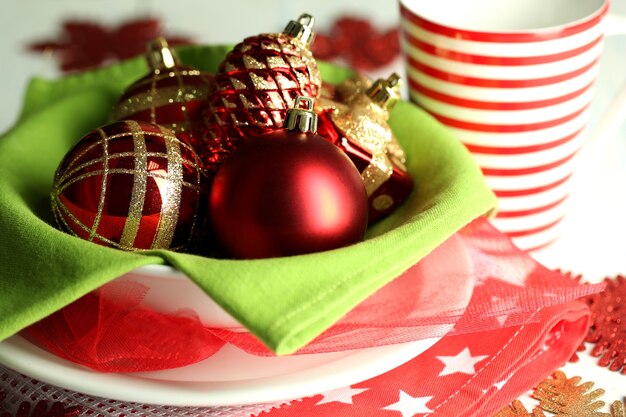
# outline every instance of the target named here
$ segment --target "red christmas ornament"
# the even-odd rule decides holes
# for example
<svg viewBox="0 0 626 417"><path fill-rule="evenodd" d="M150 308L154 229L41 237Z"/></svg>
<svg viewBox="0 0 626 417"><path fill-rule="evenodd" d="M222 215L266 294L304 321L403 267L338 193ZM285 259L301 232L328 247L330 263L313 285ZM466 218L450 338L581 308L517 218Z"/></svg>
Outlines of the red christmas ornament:
<svg viewBox="0 0 626 417"><path fill-rule="evenodd" d="M103 245L127 250L167 248L179 251L188 247L202 228L203 216L206 205L206 179L200 168L199 158L189 146L181 142L170 130L146 122L127 121L114 123L92 131L82 138L66 155L56 172L51 198L53 211L60 229L79 237Z"/></svg>
<svg viewBox="0 0 626 417"><path fill-rule="evenodd" d="M286 125L289 130L275 131L245 142L217 171L211 192L209 209L212 226L218 240L229 254L241 258L261 258L293 255L333 249L354 243L363 238L367 225L367 197L359 173L348 157L335 146L315 134L317 119L312 110L312 99L303 97L297 100L308 104L309 109L293 109L288 113Z"/></svg>
<svg viewBox="0 0 626 417"><path fill-rule="evenodd" d="M414 183L405 166L406 156L388 124L389 112L399 99L398 84L400 77L393 73L387 80L380 79L373 83L364 77L360 76L350 79L329 91L320 108L320 135L340 147L350 158L361 173L369 198L369 223L374 222L390 214L409 196L413 189Z"/></svg>
<svg viewBox="0 0 626 417"><path fill-rule="evenodd" d="M210 75L190 67L181 65L174 51L169 48L164 38L157 38L148 45L148 52L146 57L151 70L149 74L135 82L126 90L113 108L112 120L135 120L158 124L174 131L179 138L192 146L196 146L200 138L200 131L203 126L202 115L202 109L212 87L212 79Z"/></svg>
<svg viewBox="0 0 626 417"><path fill-rule="evenodd" d="M289 23L283 33L264 34L247 38L230 52L220 66L215 76L215 91L210 95L204 117L207 129L204 146L200 148L201 157L207 164L216 167L245 139L282 127L288 109L292 109L296 96L317 97L321 86L321 79L316 62L308 48L314 36L312 29L315 20L311 15L302 14L298 20Z"/></svg>

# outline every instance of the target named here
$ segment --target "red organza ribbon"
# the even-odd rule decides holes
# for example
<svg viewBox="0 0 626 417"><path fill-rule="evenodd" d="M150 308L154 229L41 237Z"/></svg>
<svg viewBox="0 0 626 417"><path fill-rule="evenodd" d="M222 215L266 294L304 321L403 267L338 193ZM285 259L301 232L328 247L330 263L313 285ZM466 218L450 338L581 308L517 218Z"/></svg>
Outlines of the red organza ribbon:
<svg viewBox="0 0 626 417"><path fill-rule="evenodd" d="M509 239L483 219L478 219L392 282L370 297L298 353L303 354L348 350L412 341L431 337L487 331L538 321L542 310L600 291L602 285L582 285L558 273L546 269L512 244ZM140 305L147 288L138 284L113 282L89 294L58 312L26 329L23 333L32 341L58 356L101 372L134 372L174 368L198 362L214 354L226 343L230 343L254 355L272 355L252 334L205 328L192 312L180 312L174 315L158 313ZM468 291L461 281L470 284L471 300L459 296L459 290ZM452 306L445 300L455 300Z"/></svg>

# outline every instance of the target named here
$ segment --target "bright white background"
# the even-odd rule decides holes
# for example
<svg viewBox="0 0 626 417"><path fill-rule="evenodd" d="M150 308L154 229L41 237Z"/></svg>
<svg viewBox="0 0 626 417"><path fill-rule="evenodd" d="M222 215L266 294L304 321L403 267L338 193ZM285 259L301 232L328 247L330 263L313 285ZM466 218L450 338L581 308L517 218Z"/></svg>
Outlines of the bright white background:
<svg viewBox="0 0 626 417"><path fill-rule="evenodd" d="M14 122L19 112L23 93L30 76L57 77L56 62L50 57L26 52L26 43L44 39L57 39L60 34L60 23L67 18L94 20L113 25L136 16L151 16L161 18L166 24L166 32L190 36L200 43L234 43L252 34L281 30L287 21L306 11L316 17L318 31L326 31L339 15L351 14L369 19L382 30L398 24L398 6L394 0L266 0L262 1L244 0L211 1L193 0L166 1L162 0L0 0L0 132L7 130ZM576 175L576 187L571 198L571 212L566 221L563 237L551 247L534 255L547 265L584 274L586 280L597 281L603 277L626 273L626 128L617 121L626 114L626 37L607 38L594 105L587 148L580 158L581 165ZM602 370L591 364L596 360L583 356L582 364L567 366L566 370L569 376L576 374L595 381L608 391L606 400L618 399L626 394L626 376ZM611 13L626 15L626 0L614 0ZM403 74L402 64L400 59L382 73L396 70ZM621 100L621 107L615 104Z"/></svg>

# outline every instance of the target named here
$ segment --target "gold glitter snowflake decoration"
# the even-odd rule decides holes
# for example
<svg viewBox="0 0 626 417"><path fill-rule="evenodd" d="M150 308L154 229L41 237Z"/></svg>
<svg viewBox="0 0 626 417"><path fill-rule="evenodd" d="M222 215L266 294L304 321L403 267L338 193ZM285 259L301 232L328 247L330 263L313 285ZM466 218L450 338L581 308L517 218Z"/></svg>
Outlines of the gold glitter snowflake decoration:
<svg viewBox="0 0 626 417"><path fill-rule="evenodd" d="M539 401L539 407L535 407L532 412L528 411L520 401L516 400L496 414L494 417L546 417L545 411L557 417L626 417L625 403L615 400L611 405L609 414L598 410L605 406L605 402L598 399L604 395L605 391L601 388L593 389L594 382L581 382L583 378L577 377L567 378L563 372L557 371L553 376L542 381L534 390L532 397Z"/></svg>

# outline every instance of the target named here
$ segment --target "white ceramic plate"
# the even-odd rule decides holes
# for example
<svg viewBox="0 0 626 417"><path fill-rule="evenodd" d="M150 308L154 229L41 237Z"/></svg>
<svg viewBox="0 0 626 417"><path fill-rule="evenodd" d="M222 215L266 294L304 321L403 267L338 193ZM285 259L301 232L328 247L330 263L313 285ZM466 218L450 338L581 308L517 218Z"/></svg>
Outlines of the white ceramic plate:
<svg viewBox="0 0 626 417"><path fill-rule="evenodd" d="M452 236L439 248L435 250L414 268L412 273L398 278L381 291L394 291L414 297L414 303L419 306L419 312L424 316L440 313L445 307L450 311L461 311L468 305L473 289L473 281L467 278L471 276L472 263L463 241L456 236ZM137 269L118 278L115 283L138 283L146 290L140 305L155 311L167 314L175 314L182 310L193 311L206 327L230 330L236 332L247 332L247 329L225 311L191 280L182 273L168 266L160 265L149 265ZM446 257L452 251L454 252L456 261L451 264ZM452 295L446 289L452 287L458 290ZM405 292L397 288L410 288L415 290ZM445 280L428 278L446 276ZM366 300L361 305L366 305L370 300ZM436 334L445 334L444 330Z"/></svg>
<svg viewBox="0 0 626 417"><path fill-rule="evenodd" d="M177 369L133 374L113 374L98 373L57 357L35 346L20 336L13 336L0 344L0 363L19 372L47 383L90 395L123 401L178 406L218 406L268 403L303 397L346 386L374 377L399 366L430 348L440 338L434 338L413 342L351 351L279 357L261 357L248 354L230 345L226 345L218 353L199 363ZM474 284L466 278L471 274L472 264L462 241L453 236L443 245L456 251L456 262L446 262L446 251L437 249L430 254L428 261L419 263L420 271L414 275L450 278L446 285L454 283L458 289L453 297L445 296L446 292L440 290L441 280L424 280L411 284L419 287L415 301L423 304L423 314L434 314L429 309L436 309L444 305L452 309L462 309L468 304ZM171 282L179 290L184 277L159 269L148 268L135 275L149 275L155 281L162 272L165 284ZM445 334L453 324L445 324L436 333ZM153 307L163 306L156 296ZM205 300L197 305L204 308Z"/></svg>
<svg viewBox="0 0 626 417"><path fill-rule="evenodd" d="M90 395L123 401L178 406L223 406L273 402L307 396L353 384L381 374L402 364L422 353L439 340L435 338L395 345L343 352L283 357L259 357L247 354L231 346L227 346L211 357L200 363L173 370L141 374L112 374L96 373L55 356L35 346L19 336L13 336L0 344L0 363L19 372L47 383ZM202 374L204 381L188 381Z"/></svg>

